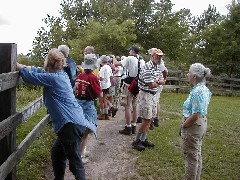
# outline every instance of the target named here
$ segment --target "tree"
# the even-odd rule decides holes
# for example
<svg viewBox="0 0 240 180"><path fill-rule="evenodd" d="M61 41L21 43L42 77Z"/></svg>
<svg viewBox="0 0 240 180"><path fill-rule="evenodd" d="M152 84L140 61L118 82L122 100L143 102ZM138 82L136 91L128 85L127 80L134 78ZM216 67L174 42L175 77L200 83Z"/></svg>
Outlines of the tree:
<svg viewBox="0 0 240 180"><path fill-rule="evenodd" d="M33 52L32 50L33 55L33 59L37 60L42 59L46 56L50 48L59 47L57 46L63 43L66 43L67 39L64 35L63 28L63 26L60 18L56 18L52 16L47 15L47 18L43 19L43 20L49 28L49 30L43 27L42 26L40 30L38 30L37 35L34 40L33 43Z"/></svg>
<svg viewBox="0 0 240 180"><path fill-rule="evenodd" d="M240 67L240 30L239 32L240 26L240 4L232 4L230 11L226 19L219 25L212 26L212 27L205 31L203 36L205 40L204 48L201 52L204 57L204 62L210 65L214 71L214 73L220 75L225 74L229 76L235 76L240 77L239 69Z"/></svg>
<svg viewBox="0 0 240 180"><path fill-rule="evenodd" d="M105 54L109 54L113 53L116 54L121 55L126 53L126 47L128 47L131 43L133 41L136 39L136 35L134 33L134 23L131 19L123 22L124 23L118 24L116 20L110 20L110 21L103 24L94 20L92 20L83 28L82 28L78 31L78 35L77 38L69 41L71 47L73 47L71 54L73 58L77 59L81 58L83 53L81 53L86 46L91 45L95 47L95 49L96 53Z"/></svg>

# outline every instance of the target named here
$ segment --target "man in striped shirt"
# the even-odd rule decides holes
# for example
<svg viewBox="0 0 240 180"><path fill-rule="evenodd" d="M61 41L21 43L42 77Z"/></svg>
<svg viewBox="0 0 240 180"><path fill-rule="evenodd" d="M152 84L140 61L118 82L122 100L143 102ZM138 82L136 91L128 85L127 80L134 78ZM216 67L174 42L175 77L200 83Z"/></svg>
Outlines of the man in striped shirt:
<svg viewBox="0 0 240 180"><path fill-rule="evenodd" d="M147 132L149 129L151 122L151 118L156 116L157 111L157 107L155 95L157 93L159 86L165 84L165 79L160 76L162 72L160 66L161 60L163 55L164 55L162 51L161 50L156 48L152 48L152 51L150 57L150 61L146 63L144 67L142 68L140 73L139 76L138 85L140 89L140 91L138 97L139 114L143 119L136 136L136 140L132 143L133 148L139 151L145 150L145 147L154 147L153 143L149 141L147 141Z"/></svg>

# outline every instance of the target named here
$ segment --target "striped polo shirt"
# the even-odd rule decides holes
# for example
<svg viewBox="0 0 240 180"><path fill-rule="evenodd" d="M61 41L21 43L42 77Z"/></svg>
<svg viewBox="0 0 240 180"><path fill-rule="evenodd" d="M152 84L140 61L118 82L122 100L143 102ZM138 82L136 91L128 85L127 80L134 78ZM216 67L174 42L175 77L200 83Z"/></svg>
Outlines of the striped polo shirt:
<svg viewBox="0 0 240 180"><path fill-rule="evenodd" d="M140 72L139 77L138 85L141 90L155 94L158 90L159 87L157 87L150 89L148 85L146 84L153 82L157 79L162 76L162 72L160 66L160 64L156 65L150 60L150 61L146 63L144 67L142 68Z"/></svg>

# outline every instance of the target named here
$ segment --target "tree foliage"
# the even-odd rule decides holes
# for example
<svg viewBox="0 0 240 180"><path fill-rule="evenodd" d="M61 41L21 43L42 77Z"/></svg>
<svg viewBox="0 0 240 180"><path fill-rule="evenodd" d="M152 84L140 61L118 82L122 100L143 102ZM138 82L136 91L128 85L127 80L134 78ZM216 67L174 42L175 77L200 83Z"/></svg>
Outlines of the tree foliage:
<svg viewBox="0 0 240 180"><path fill-rule="evenodd" d="M70 40L69 43L71 47L73 47L71 51L71 55L76 59L78 59L82 57L83 52L82 52L85 47L89 45L94 46L96 53L101 54L109 54L113 53L117 55L121 55L126 53L126 47L130 46L132 42L136 39L136 35L134 33L134 24L132 20L124 21L123 23L119 24L118 24L116 20L111 20L105 24L100 24L102 23L95 21L97 20L91 20L85 27L80 29L76 38L77 39Z"/></svg>
<svg viewBox="0 0 240 180"><path fill-rule="evenodd" d="M220 23L222 24L213 26L204 32L204 36L206 43L204 44L205 48L201 53L206 56L205 63L209 64L215 72L215 74L224 74L230 76L234 75L240 77L239 69L240 67L240 4L234 5L234 3L226 20Z"/></svg>
<svg viewBox="0 0 240 180"><path fill-rule="evenodd" d="M214 6L210 5L200 16L193 16L189 9L182 9L178 11L173 11L173 5L171 0L161 0L157 1L151 0L91 0L86 1L82 0L61 0L60 17L53 17L48 15L44 20L46 26L39 29L33 43L33 50L31 56L34 60L43 59L50 48L56 47L60 44L66 44L71 48L70 56L77 60L81 63L83 49L88 45L94 46L97 54L107 54L112 53L118 55L127 55L127 48L134 43L141 47L141 53L145 54L149 48L156 47L161 48L166 55L164 61L173 67L188 68L191 63L200 62L211 68L215 74L223 74L239 76L238 72L240 52L239 47L239 38L240 34L239 27L239 4L234 1L228 6L229 12L227 16L221 15Z"/></svg>

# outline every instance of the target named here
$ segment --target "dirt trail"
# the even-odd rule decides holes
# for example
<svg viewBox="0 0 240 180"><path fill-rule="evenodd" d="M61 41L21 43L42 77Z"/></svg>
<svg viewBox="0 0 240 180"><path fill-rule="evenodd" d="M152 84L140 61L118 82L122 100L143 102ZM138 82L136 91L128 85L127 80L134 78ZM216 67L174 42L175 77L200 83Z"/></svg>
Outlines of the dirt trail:
<svg viewBox="0 0 240 180"><path fill-rule="evenodd" d="M123 128L124 124L124 112L122 107L118 112L116 116L108 121L99 121L99 125L97 129L98 140L92 134L89 139L86 150L90 152L89 157L89 162L85 166L86 176L88 180L106 180L137 179L141 179L135 170L135 163L137 156L128 152L131 148L131 143L135 137L134 135L128 136L119 134L119 130ZM45 177L46 180L53 179L52 167L49 165L46 170ZM65 176L65 180L73 180L75 179L67 167Z"/></svg>

